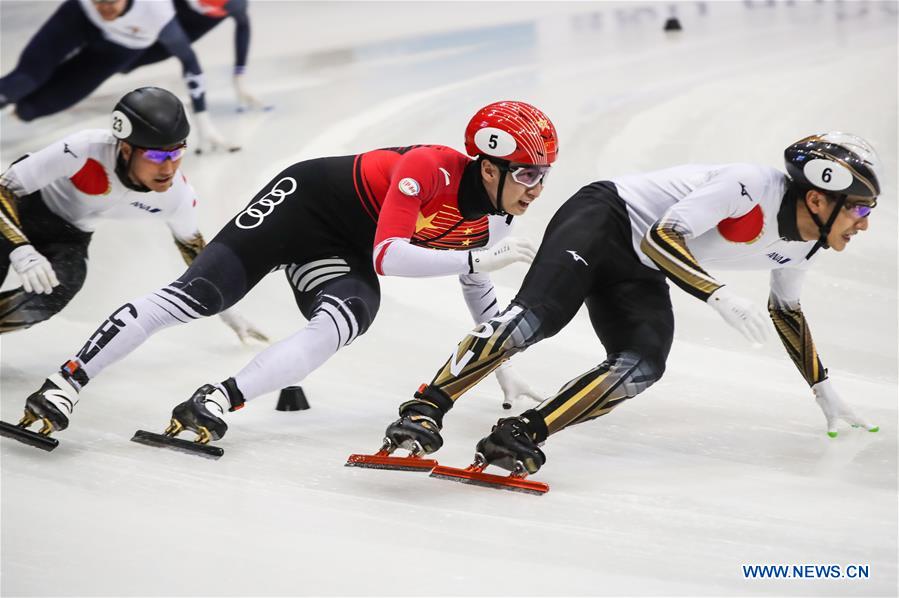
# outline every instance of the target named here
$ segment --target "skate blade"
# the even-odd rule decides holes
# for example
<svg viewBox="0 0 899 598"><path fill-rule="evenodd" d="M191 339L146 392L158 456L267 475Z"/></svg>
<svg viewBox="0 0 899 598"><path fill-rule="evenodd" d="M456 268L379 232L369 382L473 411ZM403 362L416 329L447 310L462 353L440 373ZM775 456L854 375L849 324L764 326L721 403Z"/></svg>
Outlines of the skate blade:
<svg viewBox="0 0 899 598"><path fill-rule="evenodd" d="M52 451L58 446L59 442L58 440L49 436L38 433L19 426L0 421L0 436L11 438L27 445L47 451Z"/></svg>
<svg viewBox="0 0 899 598"><path fill-rule="evenodd" d="M438 465L438 461L431 459L426 459L416 456L401 457L391 456L386 450L382 450L377 453L372 455L368 454L351 454L344 466L403 471L421 471L425 472L430 471Z"/></svg>
<svg viewBox="0 0 899 598"><path fill-rule="evenodd" d="M497 489L503 489L537 495L543 495L549 491L549 484L533 481L514 475L503 476L484 473L482 471L483 467L473 466L463 469L444 466L437 466L431 472L430 477Z"/></svg>
<svg viewBox="0 0 899 598"><path fill-rule="evenodd" d="M211 459L217 459L223 456L224 452L221 447L213 446L209 445L154 433L142 430L137 430L131 440L131 441L149 446L169 449Z"/></svg>

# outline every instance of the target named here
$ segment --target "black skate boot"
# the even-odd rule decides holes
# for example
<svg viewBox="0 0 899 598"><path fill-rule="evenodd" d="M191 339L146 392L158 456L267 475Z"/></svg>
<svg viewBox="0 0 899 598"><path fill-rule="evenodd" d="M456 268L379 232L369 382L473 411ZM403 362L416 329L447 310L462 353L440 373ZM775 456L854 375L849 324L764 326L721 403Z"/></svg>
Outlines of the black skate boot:
<svg viewBox="0 0 899 598"><path fill-rule="evenodd" d="M142 430L137 430L131 440L145 445L170 449L215 459L223 456L224 452L221 447L209 445L211 440L220 440L225 434L228 427L222 417L225 411L234 411L244 406L244 398L232 377L217 386L207 384L202 386L186 401L176 406L173 410L170 423L162 435ZM197 438L192 442L175 437L185 429L196 433Z"/></svg>
<svg viewBox="0 0 899 598"><path fill-rule="evenodd" d="M185 429L195 432L197 436L196 443L205 444L212 440L219 440L226 434L228 427L222 417L225 410L233 411L243 406L242 395L238 405L234 405L228 395L218 387L207 383L201 387L186 401L176 406L173 410L170 425L165 431L165 435L175 436Z"/></svg>
<svg viewBox="0 0 899 598"><path fill-rule="evenodd" d="M476 447L476 459L485 464L492 464L515 473L535 474L546 461L544 453L538 446L538 439L542 442L546 437L546 427L542 418L532 410L517 417L500 419L488 436L479 441Z"/></svg>
<svg viewBox="0 0 899 598"><path fill-rule="evenodd" d="M493 488L503 489L540 495L549 491L549 487L546 483L525 479L527 475L535 473L545 462L545 455L537 445L545 440L548 434L547 428L541 415L536 410L529 410L517 417L500 419L489 435L478 443L474 462L465 469L442 466L435 467L430 474L432 477ZM483 472L490 463L513 472L507 476L500 476Z"/></svg>
<svg viewBox="0 0 899 598"><path fill-rule="evenodd" d="M415 399L402 404L399 409L400 418L387 427L381 448L375 454L353 454L349 456L345 466L378 469L427 472L437 466L437 460L421 458L425 455L436 451L444 444L440 433L443 415L452 407L452 400L441 391L422 385L415 394ZM411 455L404 457L391 455L398 447L409 451Z"/></svg>
<svg viewBox="0 0 899 598"><path fill-rule="evenodd" d="M78 400L78 391L61 375L57 373L47 378L41 388L26 399L25 414L19 425L26 428L39 419L44 423L39 433L47 436L54 431L65 430L69 424L69 419Z"/></svg>
<svg viewBox="0 0 899 598"><path fill-rule="evenodd" d="M48 377L40 388L26 399L24 414L17 426L0 420L0 436L8 437L43 450L52 451L58 446L58 440L49 436L52 432L66 429L75 404L78 402L78 391L59 372ZM42 427L37 432L27 429L37 420L42 420Z"/></svg>
<svg viewBox="0 0 899 598"><path fill-rule="evenodd" d="M452 401L442 391L423 385L415 394L415 399L403 403L399 409L400 418L388 426L385 432L385 447L388 442L393 449L404 448L414 455L429 454L438 451L444 443L440 434L443 416L452 406Z"/></svg>

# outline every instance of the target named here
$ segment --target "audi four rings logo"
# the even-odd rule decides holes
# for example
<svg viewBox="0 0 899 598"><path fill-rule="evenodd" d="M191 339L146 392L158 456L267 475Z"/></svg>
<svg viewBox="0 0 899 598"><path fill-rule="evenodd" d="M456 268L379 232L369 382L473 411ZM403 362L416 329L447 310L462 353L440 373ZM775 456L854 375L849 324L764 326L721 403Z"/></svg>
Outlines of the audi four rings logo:
<svg viewBox="0 0 899 598"><path fill-rule="evenodd" d="M252 229L261 225L265 217L272 213L275 206L279 204L289 195L293 193L297 188L297 183L295 179L291 177L284 177L278 181L268 193L250 205L235 218L235 224L242 229Z"/></svg>

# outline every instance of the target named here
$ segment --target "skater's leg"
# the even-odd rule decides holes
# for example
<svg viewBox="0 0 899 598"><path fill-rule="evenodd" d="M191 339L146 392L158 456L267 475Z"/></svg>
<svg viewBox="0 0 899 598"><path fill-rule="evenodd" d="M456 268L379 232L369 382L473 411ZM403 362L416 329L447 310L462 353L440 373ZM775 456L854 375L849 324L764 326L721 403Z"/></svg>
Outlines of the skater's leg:
<svg viewBox="0 0 899 598"><path fill-rule="evenodd" d="M15 200L19 220L23 231L36 250L49 260L60 283L50 294L29 293L20 287L0 293L0 334L26 328L48 319L63 309L82 287L87 273L87 255L91 234L78 229L49 210L39 191ZM0 280L4 279L9 267L8 252L12 250L12 244L3 238L0 242Z"/></svg>
<svg viewBox="0 0 899 598"><path fill-rule="evenodd" d="M244 265L231 248L221 242L213 241L200 254L183 275L171 284L120 306L104 321L73 358L62 366L63 373L78 390L107 367L129 354L155 333L164 328L217 314L232 306L254 286L267 271L261 269L251 272L245 270Z"/></svg>
<svg viewBox="0 0 899 598"><path fill-rule="evenodd" d="M13 71L0 79L0 100L4 103L16 103L22 98L32 93L52 78L55 69L73 53L77 51L91 40L99 37L100 32L87 18L77 0L66 0L35 34L23 50L16 67Z"/></svg>
<svg viewBox="0 0 899 598"><path fill-rule="evenodd" d="M250 363L234 376L236 387L241 391L243 400L247 400L301 381L338 351L366 332L376 316L379 307L380 293L377 280L368 260L348 261L343 258L333 257L291 266L286 271L302 312L309 320L307 326L294 334L264 350Z"/></svg>
<svg viewBox="0 0 899 598"><path fill-rule="evenodd" d="M541 245L516 297L505 311L490 320L479 325L464 338L430 383L415 394L415 398L400 405L400 419L387 427L386 438L395 445L432 452L443 443L438 434L444 416L461 396L513 355L542 340L558 333L575 315L593 286L596 278L601 276L605 268L603 227L609 222L612 212L607 205L597 201L595 188L585 187L565 203L550 221Z"/></svg>
<svg viewBox="0 0 899 598"><path fill-rule="evenodd" d="M18 101L16 105L16 113L22 120L27 121L59 112L76 104L85 98L106 80L139 56L142 51L123 47L105 40L98 40L83 49L74 57L60 65L54 72L52 77L42 86Z"/></svg>
<svg viewBox="0 0 899 598"><path fill-rule="evenodd" d="M61 242L46 246L36 247L51 263L60 284L54 288L51 294L28 293L21 287L0 293L0 334L27 328L50 318L62 310L74 297L83 285L87 272L87 241L83 244Z"/></svg>
<svg viewBox="0 0 899 598"><path fill-rule="evenodd" d="M667 284L662 280L652 280L658 273L647 271L649 280L621 282L602 289L599 294L588 297L586 301L595 331L608 351L607 359L596 367L568 382L553 396L517 417L500 420L489 435L478 443L477 451L484 461L511 470L518 468L534 474L545 462L545 456L538 446L549 436L569 426L605 415L627 399L636 396L661 378L672 342L674 324Z"/></svg>
<svg viewBox="0 0 899 598"><path fill-rule="evenodd" d="M221 383L204 385L188 400L175 407L167 434L175 434L187 429L197 433L199 442L222 439L228 428L223 413L241 408L245 401L300 381L323 364L342 347L367 331L377 313L380 297L377 279L369 259L356 260L332 257L293 265L287 269L287 276L297 298L298 306L310 322L302 330L264 350L237 374Z"/></svg>

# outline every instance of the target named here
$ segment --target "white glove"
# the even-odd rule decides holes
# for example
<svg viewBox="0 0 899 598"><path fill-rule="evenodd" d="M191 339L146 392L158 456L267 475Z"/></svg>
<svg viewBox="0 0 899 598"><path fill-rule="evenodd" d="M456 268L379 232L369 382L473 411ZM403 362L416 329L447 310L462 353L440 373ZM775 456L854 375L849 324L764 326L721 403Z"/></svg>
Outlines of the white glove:
<svg viewBox="0 0 899 598"><path fill-rule="evenodd" d="M224 323L236 333L242 343L246 344L250 338L263 342L269 342L268 337L258 330L247 320L233 309L229 309L219 314L219 316Z"/></svg>
<svg viewBox="0 0 899 598"><path fill-rule="evenodd" d="M507 237L491 247L483 249L470 251L470 260L473 273L484 272L491 272L502 268L516 262L532 263L536 251L530 240L526 238L512 237Z"/></svg>
<svg viewBox="0 0 899 598"><path fill-rule="evenodd" d="M871 432L878 432L880 427L872 425L855 414L842 400L832 386L829 378L812 386L816 401L824 414L827 422L828 436L834 438L838 436L837 421L842 419L853 427L862 427Z"/></svg>
<svg viewBox="0 0 899 598"><path fill-rule="evenodd" d="M265 104L254 95L247 91L244 81L244 75L241 73L235 73L233 77L233 84L238 102L238 113L248 109L260 109L266 111L271 110L273 106Z"/></svg>
<svg viewBox="0 0 899 598"><path fill-rule="evenodd" d="M708 298L707 303L720 314L723 319L742 334L751 342L759 345L765 342L767 338L767 323L768 319L762 310L754 303L732 293L725 287L720 287Z"/></svg>
<svg viewBox="0 0 899 598"><path fill-rule="evenodd" d="M29 243L15 248L9 255L10 263L20 277L25 293L51 294L53 288L60 284L50 262Z"/></svg>
<svg viewBox="0 0 899 598"><path fill-rule="evenodd" d="M240 146L227 143L213 124L207 110L199 113L194 113L194 117L197 128L199 142L196 151L197 154L201 154L207 149L214 151L218 149L223 149L229 152L235 152L241 150Z"/></svg>
<svg viewBox="0 0 899 598"><path fill-rule="evenodd" d="M537 402L541 402L542 398L511 368L511 363L507 361L501 365L494 372L503 392L504 397L503 404L503 409L511 409L513 400L524 397L529 398Z"/></svg>

